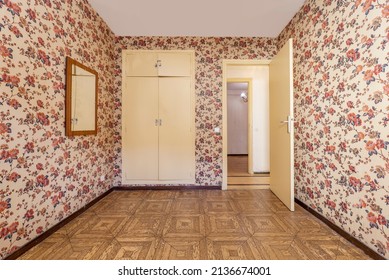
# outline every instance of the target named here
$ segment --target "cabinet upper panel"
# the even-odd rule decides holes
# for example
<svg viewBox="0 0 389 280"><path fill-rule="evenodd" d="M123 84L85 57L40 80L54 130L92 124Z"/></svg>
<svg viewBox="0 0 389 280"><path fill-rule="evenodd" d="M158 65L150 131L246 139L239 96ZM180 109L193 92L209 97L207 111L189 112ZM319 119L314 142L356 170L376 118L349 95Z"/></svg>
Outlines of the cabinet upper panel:
<svg viewBox="0 0 389 280"><path fill-rule="evenodd" d="M158 76L158 69L157 65L158 55L157 53L131 52L132 53L127 53L124 68L126 72L126 76Z"/></svg>
<svg viewBox="0 0 389 280"><path fill-rule="evenodd" d="M159 63L158 72L159 76L191 76L191 53L159 53L158 56Z"/></svg>
<svg viewBox="0 0 389 280"><path fill-rule="evenodd" d="M190 77L192 74L194 66L194 52L186 51L160 51L162 52L154 51L125 51L123 55L125 56L123 68L125 72L125 76L142 77L160 76L167 77L165 76L180 77Z"/></svg>

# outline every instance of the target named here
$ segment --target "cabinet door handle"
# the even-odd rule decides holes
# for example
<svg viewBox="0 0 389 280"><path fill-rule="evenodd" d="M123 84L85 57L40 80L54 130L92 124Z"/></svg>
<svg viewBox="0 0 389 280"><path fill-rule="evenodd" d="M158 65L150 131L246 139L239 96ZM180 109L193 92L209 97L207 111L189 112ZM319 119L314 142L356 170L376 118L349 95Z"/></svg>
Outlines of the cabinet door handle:
<svg viewBox="0 0 389 280"><path fill-rule="evenodd" d="M155 126L159 126L159 120L157 119L155 119Z"/></svg>
<svg viewBox="0 0 389 280"><path fill-rule="evenodd" d="M155 65L156 69L157 68L162 66L161 61L162 60L157 60L156 64Z"/></svg>
<svg viewBox="0 0 389 280"><path fill-rule="evenodd" d="M162 119L159 119L159 126L162 126Z"/></svg>

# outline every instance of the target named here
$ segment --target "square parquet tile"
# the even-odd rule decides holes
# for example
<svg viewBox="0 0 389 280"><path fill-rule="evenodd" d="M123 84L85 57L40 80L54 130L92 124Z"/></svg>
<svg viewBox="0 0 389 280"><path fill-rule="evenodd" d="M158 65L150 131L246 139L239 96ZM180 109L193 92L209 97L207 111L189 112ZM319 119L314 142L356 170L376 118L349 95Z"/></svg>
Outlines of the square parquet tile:
<svg viewBox="0 0 389 280"><path fill-rule="evenodd" d="M80 237L75 237L70 239L70 241L73 252L77 253L78 259L89 260L94 260L101 259L101 256L104 255L107 249L113 241L114 239L113 237L104 239L98 238L99 239L90 238L84 236Z"/></svg>
<svg viewBox="0 0 389 280"><path fill-rule="evenodd" d="M235 205L234 201L230 200L228 201L204 201L203 205L205 213L208 214L219 214L226 213L233 214L238 212L237 208Z"/></svg>
<svg viewBox="0 0 389 280"><path fill-rule="evenodd" d="M157 249L155 259L170 260L202 260L207 259L207 249L206 242L205 238L201 237L202 238L164 238L161 243L161 244Z"/></svg>
<svg viewBox="0 0 389 280"><path fill-rule="evenodd" d="M272 214L263 213L261 214L251 214L243 215L242 218L244 223L251 234L257 236L294 236L295 234L294 230L286 224L282 218L276 215Z"/></svg>
<svg viewBox="0 0 389 280"><path fill-rule="evenodd" d="M167 238L175 238L182 237L184 240L190 237L204 237L205 235L204 215L186 214L187 215L180 214L182 215L172 215L168 217L163 232L163 236Z"/></svg>
<svg viewBox="0 0 389 280"><path fill-rule="evenodd" d="M67 230L67 234L69 238L83 238L104 239L113 237L113 234L110 229L107 225L112 225L113 220L108 222L104 219L102 219L96 215L90 215L87 219L75 220L66 225L65 228Z"/></svg>
<svg viewBox="0 0 389 280"><path fill-rule="evenodd" d="M262 236L258 237L254 236L252 239L252 243L255 248L260 252L264 259L271 260L296 260L311 259L305 253L304 249L306 249L305 247L301 247L294 243L294 237L282 236L272 236L274 237Z"/></svg>
<svg viewBox="0 0 389 280"><path fill-rule="evenodd" d="M208 259L213 260L247 260L260 259L254 247L254 252L248 242L249 241L249 237L231 237L227 238L219 237L215 238L211 237L207 237L207 247Z"/></svg>
<svg viewBox="0 0 389 280"><path fill-rule="evenodd" d="M204 213L202 205L202 201L199 199L174 199L172 207L171 212L176 213L198 214L200 214Z"/></svg>
<svg viewBox="0 0 389 280"><path fill-rule="evenodd" d="M121 214L119 215L115 215L107 213L103 214L98 215L100 225L103 226L108 229L113 236L115 236L120 232L130 219L133 216L129 215L125 215Z"/></svg>
<svg viewBox="0 0 389 280"><path fill-rule="evenodd" d="M166 214L170 212L172 204L172 200L146 200L141 203L141 204L135 213L138 214L148 215L153 214Z"/></svg>
<svg viewBox="0 0 389 280"><path fill-rule="evenodd" d="M157 238L147 237L142 238L130 237L115 238L120 246L112 248L113 252L109 253L114 257L111 259L120 260L150 260L154 259L154 256L156 252L156 249L161 240Z"/></svg>
<svg viewBox="0 0 389 280"><path fill-rule="evenodd" d="M209 214L205 216L206 226L206 232L207 236L212 237L241 237L250 236L249 232L243 222L241 218L237 215L230 214L226 214L212 215Z"/></svg>
<svg viewBox="0 0 389 280"><path fill-rule="evenodd" d="M156 237L161 235L167 218L165 215L159 215L153 214L155 215L135 215L128 219L121 229L115 236L118 237L124 238L128 236L143 237Z"/></svg>
<svg viewBox="0 0 389 280"><path fill-rule="evenodd" d="M272 213L271 209L267 207L268 206L259 199L251 199L249 200L242 199L238 200L234 200L237 211L241 213L259 213L257 214L264 213Z"/></svg>

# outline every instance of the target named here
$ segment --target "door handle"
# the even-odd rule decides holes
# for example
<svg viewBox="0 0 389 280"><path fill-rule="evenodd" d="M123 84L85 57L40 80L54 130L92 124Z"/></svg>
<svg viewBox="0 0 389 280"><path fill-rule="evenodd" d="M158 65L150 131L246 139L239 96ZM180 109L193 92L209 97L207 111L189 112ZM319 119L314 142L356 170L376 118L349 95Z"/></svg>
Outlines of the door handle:
<svg viewBox="0 0 389 280"><path fill-rule="evenodd" d="M282 124L287 123L288 127L287 128L288 134L290 134L292 130L293 126L294 119L292 118L294 117L289 116L288 115L287 120L279 122Z"/></svg>

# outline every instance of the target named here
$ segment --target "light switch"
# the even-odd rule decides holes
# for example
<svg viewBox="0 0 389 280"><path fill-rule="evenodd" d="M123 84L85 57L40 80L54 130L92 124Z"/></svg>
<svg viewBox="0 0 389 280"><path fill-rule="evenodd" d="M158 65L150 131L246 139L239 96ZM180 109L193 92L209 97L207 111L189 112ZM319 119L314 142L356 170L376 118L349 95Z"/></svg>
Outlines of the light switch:
<svg viewBox="0 0 389 280"><path fill-rule="evenodd" d="M215 126L214 131L216 134L220 134L220 128L218 127L216 127Z"/></svg>

